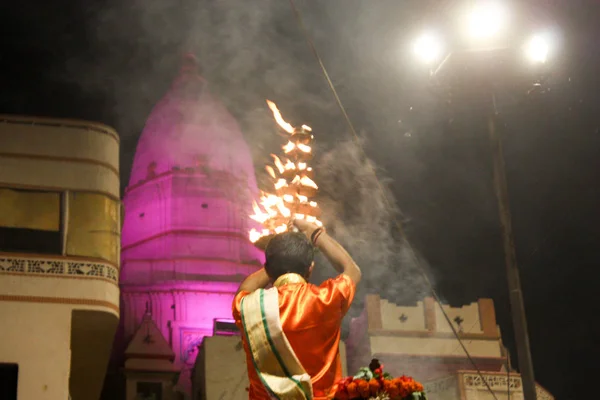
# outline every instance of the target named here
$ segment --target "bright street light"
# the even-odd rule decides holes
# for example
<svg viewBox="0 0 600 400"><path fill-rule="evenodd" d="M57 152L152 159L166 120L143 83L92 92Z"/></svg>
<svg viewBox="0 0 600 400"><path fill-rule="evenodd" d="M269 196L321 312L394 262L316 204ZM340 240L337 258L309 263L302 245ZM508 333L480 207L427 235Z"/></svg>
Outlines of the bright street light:
<svg viewBox="0 0 600 400"><path fill-rule="evenodd" d="M545 35L537 35L532 37L525 47L526 54L529 59L533 62L540 63L546 63L550 49L550 42L549 38Z"/></svg>
<svg viewBox="0 0 600 400"><path fill-rule="evenodd" d="M416 55L424 62L428 64L438 60L440 58L442 51L442 46L440 40L431 33L426 33L421 36L415 41L413 49Z"/></svg>
<svg viewBox="0 0 600 400"><path fill-rule="evenodd" d="M514 51L520 51L520 55L531 63L539 65L550 62L557 50L559 37L552 29L539 32L539 34L530 36L527 42L524 37L519 37L527 27L517 27L517 32L511 32L511 24L521 20L521 8L508 6L512 4L507 0L471 0L459 6L457 23L464 36L459 39L453 31L445 32L446 29L453 30L447 26L439 31L435 28L422 34L412 44L415 57L430 68L432 74L436 75L451 58L470 57L479 57L475 54L480 54L488 59L493 52L510 54ZM488 61L485 65L491 65ZM484 63L483 58L479 60Z"/></svg>
<svg viewBox="0 0 600 400"><path fill-rule="evenodd" d="M499 2L486 1L482 2L480 1L475 4L468 16L468 32L471 38L479 40L482 39L488 39L500 34L507 24L508 17L506 8Z"/></svg>

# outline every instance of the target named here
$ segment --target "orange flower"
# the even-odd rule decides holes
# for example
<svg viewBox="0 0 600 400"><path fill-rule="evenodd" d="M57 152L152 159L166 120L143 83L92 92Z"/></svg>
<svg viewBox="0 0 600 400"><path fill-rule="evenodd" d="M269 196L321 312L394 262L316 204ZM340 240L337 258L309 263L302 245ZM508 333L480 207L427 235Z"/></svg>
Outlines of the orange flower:
<svg viewBox="0 0 600 400"><path fill-rule="evenodd" d="M330 393L335 393L333 400L364 400L372 397L376 397L378 394L385 393L388 395L390 400L407 400L414 392L424 392L423 385L412 378L404 375L393 378L387 374L388 378L383 378L382 374L383 370L383 365L379 364L377 366L373 365L369 366L374 375L372 379L367 380L363 379L355 379L351 377L344 378L336 384Z"/></svg>
<svg viewBox="0 0 600 400"><path fill-rule="evenodd" d="M385 392L389 392L389 389L392 384L392 382L393 381L385 379L387 380L383 380L383 389Z"/></svg>
<svg viewBox="0 0 600 400"><path fill-rule="evenodd" d="M364 380L360 380L358 383L358 391L360 396L366 398L368 398L370 393L370 387L369 382L368 382Z"/></svg>
<svg viewBox="0 0 600 400"><path fill-rule="evenodd" d="M373 396L376 396L379 392L381 388L379 381L373 378L369 381L370 390L370 394Z"/></svg>
<svg viewBox="0 0 600 400"><path fill-rule="evenodd" d="M390 383L386 389L387 393L389 394L391 398L397 397L399 394L399 390L396 384L392 382L390 382Z"/></svg>
<svg viewBox="0 0 600 400"><path fill-rule="evenodd" d="M347 385L347 392L350 399L352 399L358 397L358 383L357 385L358 380L351 382Z"/></svg>
<svg viewBox="0 0 600 400"><path fill-rule="evenodd" d="M399 386L399 390L400 398L404 398L408 396L410 393L410 392L407 386L405 385L400 387Z"/></svg>

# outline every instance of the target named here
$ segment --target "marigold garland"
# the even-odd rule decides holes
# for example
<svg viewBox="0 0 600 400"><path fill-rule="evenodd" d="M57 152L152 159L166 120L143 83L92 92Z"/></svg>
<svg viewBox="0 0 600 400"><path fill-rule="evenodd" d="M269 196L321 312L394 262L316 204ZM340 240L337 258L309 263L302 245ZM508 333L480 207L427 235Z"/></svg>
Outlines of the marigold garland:
<svg viewBox="0 0 600 400"><path fill-rule="evenodd" d="M390 374L383 372L383 366L377 359L373 359L368 367L361 368L356 376L345 378L336 384L333 391L334 395L332 399L341 400L426 400L423 385L412 378L407 376L393 377Z"/></svg>

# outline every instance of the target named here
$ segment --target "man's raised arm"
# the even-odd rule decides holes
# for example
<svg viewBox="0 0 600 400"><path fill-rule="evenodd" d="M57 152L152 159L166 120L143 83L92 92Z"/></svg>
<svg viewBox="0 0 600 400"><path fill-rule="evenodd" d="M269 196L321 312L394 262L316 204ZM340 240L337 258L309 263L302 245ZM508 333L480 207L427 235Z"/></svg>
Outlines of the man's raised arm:
<svg viewBox="0 0 600 400"><path fill-rule="evenodd" d="M359 267L345 249L334 239L327 234L324 228L320 228L315 225L304 220L295 219L294 225L310 239L313 243L324 255L336 270L338 272L349 276L354 283L357 284L361 281L361 272Z"/></svg>
<svg viewBox="0 0 600 400"><path fill-rule="evenodd" d="M244 279L240 285L238 289L237 293L242 292L240 291L252 292L258 289L265 288L269 283L269 278L264 268L261 269L253 273Z"/></svg>

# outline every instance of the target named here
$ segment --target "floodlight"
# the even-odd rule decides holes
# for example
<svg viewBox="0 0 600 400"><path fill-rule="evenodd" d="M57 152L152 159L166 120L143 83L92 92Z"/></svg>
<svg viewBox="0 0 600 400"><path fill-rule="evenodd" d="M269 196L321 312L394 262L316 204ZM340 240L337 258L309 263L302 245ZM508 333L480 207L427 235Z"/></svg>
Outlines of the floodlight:
<svg viewBox="0 0 600 400"><path fill-rule="evenodd" d="M415 42L413 48L415 53L423 62L427 63L431 63L439 59L441 55L442 51L442 45L440 40L434 35L430 33L425 33L420 36Z"/></svg>
<svg viewBox="0 0 600 400"><path fill-rule="evenodd" d="M468 32L472 39L488 39L497 35L505 28L508 18L508 14L505 6L500 2L485 1L483 2L477 2L471 10L468 16Z"/></svg>
<svg viewBox="0 0 600 400"><path fill-rule="evenodd" d="M550 50L550 38L546 35L539 34L532 37L526 45L525 49L527 57L533 62L540 63L546 63Z"/></svg>

